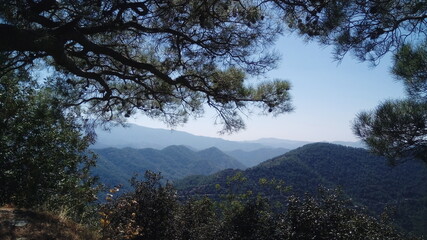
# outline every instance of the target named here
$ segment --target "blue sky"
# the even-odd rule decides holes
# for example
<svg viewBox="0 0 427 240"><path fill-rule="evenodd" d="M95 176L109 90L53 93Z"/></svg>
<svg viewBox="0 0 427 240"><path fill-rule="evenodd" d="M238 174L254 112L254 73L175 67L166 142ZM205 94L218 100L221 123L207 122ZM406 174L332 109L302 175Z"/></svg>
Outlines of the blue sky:
<svg viewBox="0 0 427 240"><path fill-rule="evenodd" d="M378 66L372 68L368 62L361 63L349 54L339 63L333 61L332 48L321 46L314 42L306 43L300 38L293 36L283 36L277 43L274 48L281 53L282 58L277 69L267 75L272 78L286 79L291 82L292 86L291 94L293 98L294 111L277 117L267 116L260 116L255 113L245 118L246 129L231 135L221 135L217 133L222 127L214 125L214 113L207 108L205 117L190 121L181 127L175 127L176 130L185 131L196 135L216 137L232 140L253 140L261 138L274 138L309 141L357 141L351 130L351 123L359 111L373 109L382 101L387 99L402 98L404 94L404 89L402 84L394 79L390 73L391 62L390 55L384 57ZM168 128L162 123L139 115L135 118L129 120L130 122L149 127L160 128Z"/></svg>

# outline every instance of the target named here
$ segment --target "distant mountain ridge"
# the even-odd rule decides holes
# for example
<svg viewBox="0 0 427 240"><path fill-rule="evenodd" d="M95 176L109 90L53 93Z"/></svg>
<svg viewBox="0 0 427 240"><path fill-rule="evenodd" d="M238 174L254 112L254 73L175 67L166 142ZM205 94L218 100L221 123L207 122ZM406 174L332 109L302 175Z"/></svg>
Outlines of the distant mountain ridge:
<svg viewBox="0 0 427 240"><path fill-rule="evenodd" d="M122 148L128 147L135 148L147 148L162 149L168 146L175 145L182 145L200 150L212 147L215 147L223 151L229 151L239 149L248 151L266 147L263 145L258 143L242 142L230 141L218 138L199 136L193 135L182 131L159 129L145 127L134 124L127 124L130 126L125 128L121 127L114 127L109 132L99 129L96 131L97 135L97 142L91 147L96 149L109 147Z"/></svg>
<svg viewBox="0 0 427 240"><path fill-rule="evenodd" d="M227 152L238 150L248 152L265 148L271 149L275 148L294 149L309 143L308 141L298 141L270 138L266 138L250 141L232 141L211 137L198 136L182 131L159 129L145 127L134 124L128 124L128 127L113 127L110 132L97 129L97 142L90 147L96 149L112 147L117 148L124 148L128 147L137 149L146 148L162 149L168 146L175 145L183 145L196 150L200 150L212 147L216 147L222 151ZM340 144L359 147L363 147L359 142L336 142Z"/></svg>
<svg viewBox="0 0 427 240"><path fill-rule="evenodd" d="M214 173L227 168L238 169L244 169L247 167L235 159L222 152L218 149L213 147L200 151L194 151L184 146L169 146L161 150L150 148L141 149L127 148L120 149L116 148L92 149L98 156L97 165L93 170L93 175L98 175L101 181L108 186L112 186L120 184L126 185L134 174L138 174L142 177L146 170L155 172L160 172L165 179L173 180L190 175L206 175Z"/></svg>
<svg viewBox="0 0 427 240"><path fill-rule="evenodd" d="M311 143L313 143L314 142L306 141L302 141L290 140L274 138L261 138L261 139L250 141L246 141L248 142L261 144L275 148L281 148L285 146L286 146L287 149L295 149ZM325 143L330 143L345 146L359 148L365 148L365 145L360 141L355 142L345 141L331 141L333 142L322 141Z"/></svg>

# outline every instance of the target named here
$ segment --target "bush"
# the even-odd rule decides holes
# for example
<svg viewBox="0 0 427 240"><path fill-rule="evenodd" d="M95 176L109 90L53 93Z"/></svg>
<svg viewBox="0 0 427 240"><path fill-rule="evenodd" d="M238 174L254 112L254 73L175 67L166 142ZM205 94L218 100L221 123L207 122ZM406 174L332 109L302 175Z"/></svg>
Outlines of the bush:
<svg viewBox="0 0 427 240"><path fill-rule="evenodd" d="M160 184L161 176L147 171L143 182L133 181L134 191L115 198L111 195L108 196L108 202L102 206L101 217L103 239L136 239L140 240L149 239L216 239L250 239L265 240L328 239L344 240L375 239L410 239L399 233L385 215L380 219L372 217L365 213L363 209L357 208L336 190L320 189L318 198L308 195L304 197L291 196L286 202L287 206L286 210L279 212L274 211L267 199L258 195L228 195L224 200L217 202L213 201L207 197L180 202L171 184ZM113 194L118 190L112 189Z"/></svg>

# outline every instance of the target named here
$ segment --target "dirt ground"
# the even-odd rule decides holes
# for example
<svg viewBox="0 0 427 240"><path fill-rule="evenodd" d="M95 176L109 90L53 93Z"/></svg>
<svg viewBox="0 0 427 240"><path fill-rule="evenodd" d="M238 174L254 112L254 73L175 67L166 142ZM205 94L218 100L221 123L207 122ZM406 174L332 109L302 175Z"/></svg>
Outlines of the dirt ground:
<svg viewBox="0 0 427 240"><path fill-rule="evenodd" d="M57 239L72 240L95 239L94 234L86 230L79 225L71 221L62 219L51 214L35 212L29 210L17 209L10 207L0 207L0 240L52 240Z"/></svg>

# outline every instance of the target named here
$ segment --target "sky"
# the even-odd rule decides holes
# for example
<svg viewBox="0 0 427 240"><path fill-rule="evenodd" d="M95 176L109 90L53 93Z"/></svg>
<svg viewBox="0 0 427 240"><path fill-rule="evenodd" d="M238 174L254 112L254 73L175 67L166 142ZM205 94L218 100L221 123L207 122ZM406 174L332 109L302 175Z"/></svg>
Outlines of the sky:
<svg viewBox="0 0 427 240"><path fill-rule="evenodd" d="M352 133L351 126L356 114L364 110L372 110L382 101L389 99L404 98L404 88L402 83L395 80L390 73L391 63L391 58L390 54L382 58L378 66L373 67L367 62L362 63L349 54L339 63L333 60L332 47L326 47L313 42L308 43L296 36L288 35L280 38L274 47L275 51L280 52L282 58L276 69L266 75L271 78L288 80L292 86L291 93L294 111L274 117L270 115L262 116L256 113L244 118L247 128L232 134L218 134L222 127L214 124L215 120L214 111L207 109L204 117L196 120L190 119L185 125L176 127L173 129L201 136L218 137L229 140L240 141L246 141L264 138L274 138L305 141L358 141L357 137ZM141 115L129 119L129 122L148 127L170 129L162 122L150 119Z"/></svg>

